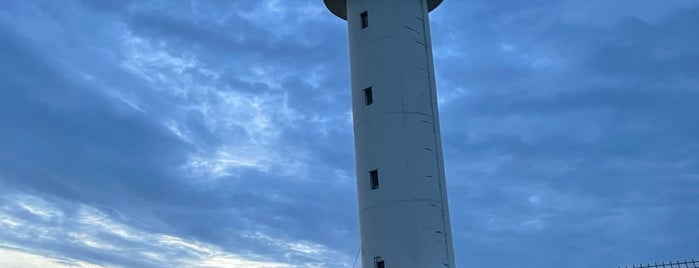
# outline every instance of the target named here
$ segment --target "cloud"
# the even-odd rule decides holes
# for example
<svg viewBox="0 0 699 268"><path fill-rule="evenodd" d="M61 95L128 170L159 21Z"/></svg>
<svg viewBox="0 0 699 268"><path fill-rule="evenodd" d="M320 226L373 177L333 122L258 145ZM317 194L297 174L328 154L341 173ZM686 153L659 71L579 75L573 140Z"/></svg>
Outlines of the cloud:
<svg viewBox="0 0 699 268"><path fill-rule="evenodd" d="M315 1L120 1L70 1L3 1L0 7L0 133L0 256L0 266L157 267L351 267L358 247L346 24ZM431 14L442 127L454 238L459 266L600 267L691 257L699 190L697 82L699 47L695 31L699 11L696 1L685 0L659 4L652 1L447 1Z"/></svg>
<svg viewBox="0 0 699 268"><path fill-rule="evenodd" d="M652 16L634 5L603 17L604 25L591 18L570 17L568 8L581 5L573 2L529 3L524 7L501 0L487 4L478 2L460 5L474 14L437 23L436 36L442 27L446 52L437 52L437 65L446 70L438 77L442 108L445 148L450 191L470 194L452 199L462 206L461 210L452 205L458 252L471 252L460 265L494 264L505 266L527 260L539 267L567 266L571 267L598 266L658 260L690 254L680 246L690 232L685 224L667 222L670 217L696 210L697 203L683 194L696 191L696 159L691 152L697 149L694 123L698 111L692 103L699 101L690 73L697 70L693 59L699 51L685 45L695 42L685 25L695 24L697 8L660 7ZM503 245L526 245L532 249L503 250ZM488 241L493 243L468 243L459 250L459 241ZM585 8L600 8L606 4L596 3ZM507 260L483 256L513 256ZM599 262L585 261L593 255ZM632 243L647 243L639 248ZM503 13L493 15L491 8ZM677 189L666 185L684 185ZM470 25L465 30L456 27Z"/></svg>
<svg viewBox="0 0 699 268"><path fill-rule="evenodd" d="M57 206L35 196L17 194L7 195L3 201L5 205L0 213L0 223L3 228L2 239L12 244L2 244L8 248L2 250L2 255L23 259L23 261L7 261L7 265L13 266L32 265L61 265L75 267L93 267L113 264L146 267L159 267L165 265L172 265L192 267L294 267L294 264L270 261L261 256L249 253L244 255L227 252L213 245L171 235L148 232L128 224L138 223L136 219L127 218L123 215L110 215L93 207L64 203L63 210ZM303 256L320 257L321 252L325 257L333 253L320 245L307 242L288 242L259 234L255 236L245 236L253 239L274 242L275 246L284 248ZM45 255L26 253L25 250L38 251ZM34 245L31 249L22 248L18 245Z"/></svg>
<svg viewBox="0 0 699 268"><path fill-rule="evenodd" d="M331 174L329 191L316 196L328 204L339 203L329 200L339 194L346 197L341 206L354 206L351 184L342 166L334 164L312 164L317 159L305 145L313 143L329 148L324 154L336 154L328 133L342 131L349 126L345 107L338 116L319 112L305 114L310 110L302 99L291 101L288 85L303 85L314 91L328 80L317 75L323 71L319 66L309 71L310 80L295 72L292 66L261 64L251 69L230 66L205 53L185 52L171 36L156 37L139 32L139 20L131 19L153 7L149 5L111 11L111 6L82 6L75 1L59 6L48 3L16 4L17 14L3 14L2 21L8 21L20 14L53 27L64 35L26 35L41 28L35 23L18 24L16 28L3 28L2 58L17 65L2 70L7 90L2 90L2 146L0 175L8 190L3 197L12 201L12 194L48 198L61 204L41 210L23 203L3 217L5 224L19 228L3 233L8 246L27 245L23 234L40 231L48 236L20 250L58 258L66 257L106 265L160 266L171 261L191 266L259 265L276 267L342 265L349 262L343 252L328 247L331 243L353 237L350 224L328 229L329 233L307 236L307 228L319 229L328 222L300 212L311 208L326 215L337 214L333 208L320 207L311 200L296 200L288 193L301 194L319 181L315 174ZM84 227L73 230L71 223L50 228L48 219L32 224L26 219L48 217L53 210L69 215L55 216L57 222L78 216L79 222L69 222ZM325 139L291 144L288 139L318 132ZM95 20L91 25L75 24L71 12L84 12L86 19ZM128 257L142 254L125 248L149 248L142 263L136 263ZM165 257L173 252L195 254L181 261ZM251 260L234 252L256 255L267 254L267 260ZM252 32L243 45L253 52L256 48ZM104 18L89 11L94 8L111 14ZM242 62L260 61L260 53L251 58L241 58ZM58 241L71 241L70 246L56 247ZM320 104L336 101L320 95ZM67 49L76 45L88 46L80 51ZM190 246L202 244L205 254ZM293 233L281 232L290 226L296 226ZM200 36L192 38L217 47ZM74 209L99 212L67 213ZM344 213L330 218L354 218ZM351 162L349 147L342 154ZM118 223L122 216L132 220L126 223ZM172 24L169 17L164 17L164 25ZM351 138L346 132L343 139L348 143ZM175 244L183 246L177 251L171 249ZM167 235L174 239L155 239Z"/></svg>

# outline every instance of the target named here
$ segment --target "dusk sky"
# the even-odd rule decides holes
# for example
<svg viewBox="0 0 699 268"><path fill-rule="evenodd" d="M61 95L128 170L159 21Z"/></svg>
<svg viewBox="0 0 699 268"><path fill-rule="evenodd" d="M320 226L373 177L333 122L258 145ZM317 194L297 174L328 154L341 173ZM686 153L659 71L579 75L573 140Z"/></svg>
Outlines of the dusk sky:
<svg viewBox="0 0 699 268"><path fill-rule="evenodd" d="M359 245L350 92L349 54L346 22L332 15L320 0L113 0L0 0L0 267L353 267ZM601 268L699 257L699 0L447 0L430 14L450 210L457 267Z"/></svg>

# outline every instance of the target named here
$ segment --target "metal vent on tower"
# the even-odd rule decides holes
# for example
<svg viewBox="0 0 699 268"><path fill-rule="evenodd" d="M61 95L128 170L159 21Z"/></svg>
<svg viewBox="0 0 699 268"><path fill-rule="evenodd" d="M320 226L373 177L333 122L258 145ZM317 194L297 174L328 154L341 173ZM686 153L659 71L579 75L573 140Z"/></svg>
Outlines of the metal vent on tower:
<svg viewBox="0 0 699 268"><path fill-rule="evenodd" d="M368 11L365 11L360 14L361 18L361 28L367 28L369 26Z"/></svg>

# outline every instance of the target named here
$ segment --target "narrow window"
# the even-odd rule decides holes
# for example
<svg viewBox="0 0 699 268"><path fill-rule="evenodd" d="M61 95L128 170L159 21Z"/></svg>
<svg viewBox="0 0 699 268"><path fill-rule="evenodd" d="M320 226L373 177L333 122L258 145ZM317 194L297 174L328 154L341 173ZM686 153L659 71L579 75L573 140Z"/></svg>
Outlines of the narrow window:
<svg viewBox="0 0 699 268"><path fill-rule="evenodd" d="M369 23L368 18L368 11L365 11L360 14L361 18L361 27L362 29L367 28Z"/></svg>
<svg viewBox="0 0 699 268"><path fill-rule="evenodd" d="M379 187L379 181L378 170L376 169L369 171L370 185L372 190L378 189Z"/></svg>
<svg viewBox="0 0 699 268"><path fill-rule="evenodd" d="M367 87L369 88L364 89L365 101L365 105L371 105L373 102L373 92L372 87Z"/></svg>
<svg viewBox="0 0 699 268"><path fill-rule="evenodd" d="M382 257L375 257L374 260L375 264L375 268L385 268L385 261L380 258Z"/></svg>

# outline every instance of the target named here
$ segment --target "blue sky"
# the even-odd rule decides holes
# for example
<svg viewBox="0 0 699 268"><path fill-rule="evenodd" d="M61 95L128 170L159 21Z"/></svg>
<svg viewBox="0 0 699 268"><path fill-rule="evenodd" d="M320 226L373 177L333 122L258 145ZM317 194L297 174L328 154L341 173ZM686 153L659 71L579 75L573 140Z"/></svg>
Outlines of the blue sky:
<svg viewBox="0 0 699 268"><path fill-rule="evenodd" d="M0 0L0 227L0 267L352 267L358 244L346 24L327 11L320 0L146 1L76 0L48 1ZM431 14L437 81L456 259L458 267L601 267L699 257L699 59L699 0L601 0L575 1L447 0Z"/></svg>

